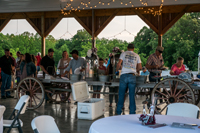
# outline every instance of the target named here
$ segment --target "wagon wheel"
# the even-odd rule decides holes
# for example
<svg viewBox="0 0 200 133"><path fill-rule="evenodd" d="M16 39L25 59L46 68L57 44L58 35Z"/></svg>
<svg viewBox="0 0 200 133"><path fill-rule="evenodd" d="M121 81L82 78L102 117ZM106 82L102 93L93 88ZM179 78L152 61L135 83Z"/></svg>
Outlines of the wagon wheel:
<svg viewBox="0 0 200 133"><path fill-rule="evenodd" d="M195 100L195 105L199 105L198 104L200 100L200 90L194 90L195 99L196 101Z"/></svg>
<svg viewBox="0 0 200 133"><path fill-rule="evenodd" d="M163 112L165 112L168 105L172 103L184 102L188 103L195 104L195 97L193 91L189 85L184 81L176 78L169 78L162 81L161 81L157 84L155 86L152 91L151 95L151 99L153 102L155 96L157 100L156 101L156 113L161 114L166 114ZM157 110L158 108L161 110Z"/></svg>
<svg viewBox="0 0 200 133"><path fill-rule="evenodd" d="M46 93L49 99L54 102L57 103L66 102L70 96L71 92L66 92L66 89L70 90L70 88L71 90L70 85L64 84L56 84L58 85L54 86L53 87L57 88L55 89L51 88L53 89L46 91L48 93ZM59 88L61 89L56 89L58 88Z"/></svg>
<svg viewBox="0 0 200 133"><path fill-rule="evenodd" d="M17 87L17 96L18 100L21 96L25 95L29 95L30 97L28 104L27 109L34 109L39 108L42 104L44 100L44 88L42 84L38 79L32 77L28 77L20 81Z"/></svg>

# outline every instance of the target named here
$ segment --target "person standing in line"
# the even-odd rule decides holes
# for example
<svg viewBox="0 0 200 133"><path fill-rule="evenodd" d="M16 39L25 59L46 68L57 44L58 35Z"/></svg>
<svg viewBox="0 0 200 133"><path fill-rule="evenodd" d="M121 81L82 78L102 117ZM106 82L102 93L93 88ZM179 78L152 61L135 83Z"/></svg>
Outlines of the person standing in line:
<svg viewBox="0 0 200 133"><path fill-rule="evenodd" d="M98 74L99 75L106 75L106 68L103 64L104 61L101 57L99 60ZM100 86L94 85L93 87L93 91L96 92L101 92L102 86ZM100 94L93 93L93 98L100 98Z"/></svg>
<svg viewBox="0 0 200 133"><path fill-rule="evenodd" d="M22 62L24 57L23 56L25 55L21 54L20 55L20 59L17 63L16 68L16 74L17 84L19 84L20 80L21 73L20 68L21 62Z"/></svg>
<svg viewBox="0 0 200 133"><path fill-rule="evenodd" d="M20 80L22 80L27 77L34 77L34 75L36 71L36 66L35 65L32 61L31 55L28 53L27 53L24 55L25 59L25 60L21 62L20 67L21 75Z"/></svg>
<svg viewBox="0 0 200 133"><path fill-rule="evenodd" d="M5 49L5 55L0 58L1 75L2 80L1 91L1 99L12 98L14 97L12 95L11 97L10 91L6 91L5 93L5 90L10 89L11 85L11 78L12 68L14 65L13 59L12 59L10 55L10 51L9 49Z"/></svg>
<svg viewBox="0 0 200 133"><path fill-rule="evenodd" d="M108 61L107 57L104 61L105 61L103 65L103 66L107 67Z"/></svg>
<svg viewBox="0 0 200 133"><path fill-rule="evenodd" d="M40 65L42 58L41 57L41 53L39 52L38 51L37 56L35 56L37 60L37 72L41 71L40 70Z"/></svg>
<svg viewBox="0 0 200 133"><path fill-rule="evenodd" d="M51 47L48 51L48 54L42 58L40 65L41 70L42 68L43 74L45 74L54 75L55 73L55 62L53 57L54 53L54 51Z"/></svg>
<svg viewBox="0 0 200 133"><path fill-rule="evenodd" d="M55 75L55 62L53 57L54 53L54 51L51 47L49 50L48 48L48 54L42 58L40 65L40 67L43 72L43 77L45 77L45 74L51 75ZM45 98L46 102L52 103L50 102L53 102L49 100L49 97L48 99L46 92L45 94ZM51 84L47 83L43 83L44 86L48 86Z"/></svg>
<svg viewBox="0 0 200 133"><path fill-rule="evenodd" d="M13 58L11 51L10 53L10 57L12 58L14 65L15 66L12 66L11 79L11 88L14 88L16 86L15 81L15 70L17 63L16 65L16 61L14 57Z"/></svg>
<svg viewBox="0 0 200 133"><path fill-rule="evenodd" d="M86 62L83 58L79 57L78 52L77 50L73 50L70 54L72 55L73 59L69 62L69 66L66 68L65 73L60 76L63 77L68 73L70 72L70 69L72 69L72 74L74 74L74 71L78 68L80 68L80 72L86 71L85 70L86 66Z"/></svg>
<svg viewBox="0 0 200 133"><path fill-rule="evenodd" d="M65 69L68 67L69 63L71 60L71 58L69 58L67 51L63 51L62 56L62 57L59 61L57 67L57 69L61 70L60 71L60 75L63 75L65 73ZM67 77L68 78L69 78L69 74L65 76Z"/></svg>
<svg viewBox="0 0 200 133"><path fill-rule="evenodd" d="M16 62L17 63L20 59L21 52L19 51L15 54L17 55Z"/></svg>
<svg viewBox="0 0 200 133"><path fill-rule="evenodd" d="M140 57L139 55L134 52L134 46L133 44L129 44L127 48L129 50L124 52L120 55L119 63L118 61L116 72L117 70L116 74L118 74L118 71L122 63L122 69L120 78L119 91L119 98L117 106L117 110L116 111L117 115L121 115L123 106L124 106L124 101L125 93L128 86L129 90L129 102L130 114L135 114L136 112L135 95L136 79L136 75L142 68Z"/></svg>

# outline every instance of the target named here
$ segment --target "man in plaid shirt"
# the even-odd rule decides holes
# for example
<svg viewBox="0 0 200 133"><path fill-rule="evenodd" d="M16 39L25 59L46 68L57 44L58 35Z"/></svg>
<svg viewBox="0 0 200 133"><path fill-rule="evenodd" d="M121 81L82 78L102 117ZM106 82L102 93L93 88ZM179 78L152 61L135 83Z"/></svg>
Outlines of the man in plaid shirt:
<svg viewBox="0 0 200 133"><path fill-rule="evenodd" d="M164 61L162 55L164 48L160 46L157 46L155 53L151 54L148 59L146 65L146 67L150 73L149 76L149 81L152 82L156 82L156 80L152 78L152 77L156 75L156 74L152 72L156 70L159 70L164 65ZM160 72L162 72L161 69ZM158 74L159 76L161 75L159 74Z"/></svg>

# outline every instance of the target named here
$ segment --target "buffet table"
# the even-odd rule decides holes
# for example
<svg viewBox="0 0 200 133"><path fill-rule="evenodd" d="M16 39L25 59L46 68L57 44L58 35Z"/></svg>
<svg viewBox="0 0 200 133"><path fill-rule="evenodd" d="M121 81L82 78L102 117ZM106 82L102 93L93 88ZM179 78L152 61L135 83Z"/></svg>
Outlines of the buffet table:
<svg viewBox="0 0 200 133"><path fill-rule="evenodd" d="M195 119L184 117L173 116L163 115L156 115L156 122L160 124L164 124L163 123L167 124L167 126L156 128L154 129L147 126L142 125L141 122L140 120L139 122L139 114L135 114L137 115L123 115L108 117L100 119L94 122L91 126L89 130L89 133L134 133L132 132L139 133L198 133L200 132L200 128L198 128L199 124L200 126L200 121L199 119ZM171 126L173 122L183 123L190 124L197 124L198 126L194 126L194 129L187 129L171 127Z"/></svg>

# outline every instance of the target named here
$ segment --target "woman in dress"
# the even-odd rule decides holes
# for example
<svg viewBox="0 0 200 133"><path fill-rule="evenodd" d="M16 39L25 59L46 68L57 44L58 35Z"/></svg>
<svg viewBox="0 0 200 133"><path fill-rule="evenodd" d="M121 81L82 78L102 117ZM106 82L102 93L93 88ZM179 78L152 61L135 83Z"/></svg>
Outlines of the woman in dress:
<svg viewBox="0 0 200 133"><path fill-rule="evenodd" d="M21 62L20 67L21 75L20 80L22 80L27 77L34 77L34 75L36 72L36 67L34 63L32 61L31 55L28 53L27 52L24 56L25 60Z"/></svg>

